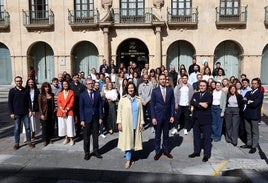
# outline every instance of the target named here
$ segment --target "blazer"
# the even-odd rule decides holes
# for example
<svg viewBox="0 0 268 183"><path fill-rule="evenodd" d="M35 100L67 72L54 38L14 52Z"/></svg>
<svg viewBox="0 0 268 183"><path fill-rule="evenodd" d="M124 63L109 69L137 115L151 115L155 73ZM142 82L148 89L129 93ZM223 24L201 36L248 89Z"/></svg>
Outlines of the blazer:
<svg viewBox="0 0 268 183"><path fill-rule="evenodd" d="M193 107L194 105L194 108L192 116L194 122L196 122L200 124L211 124L212 122L212 117L211 108L213 97L211 93L207 91L203 94L202 98L200 94L202 92L198 92L194 93L193 98L192 96L191 102L190 102ZM207 102L208 106L207 108L204 108L199 105L200 102Z"/></svg>
<svg viewBox="0 0 268 183"><path fill-rule="evenodd" d="M91 123L92 121L93 116L95 120L103 119L102 104L102 100L100 94L101 93L97 91L93 91L93 102L91 101L89 97L88 90L87 90L80 94L79 102L80 120L80 121L84 121L87 123Z"/></svg>
<svg viewBox="0 0 268 183"><path fill-rule="evenodd" d="M44 115L46 121L47 117L47 111L48 113L47 109L48 109L47 103L47 99L45 95L43 95L39 94L38 98L39 108L39 117L41 117L41 115ZM52 94L52 112L54 112L55 106L54 95L52 92L51 96ZM54 115L52 115L52 119L54 119Z"/></svg>
<svg viewBox="0 0 268 183"><path fill-rule="evenodd" d="M35 88L37 89L34 89L34 100L32 104L32 111L34 112L38 112L39 110L38 97L40 93L39 89ZM30 96L30 90L28 90L29 94Z"/></svg>
<svg viewBox="0 0 268 183"><path fill-rule="evenodd" d="M241 112L243 110L244 104L242 95L239 94L237 95L236 96L238 104L238 108L240 109ZM229 101L228 103L228 101L230 97L231 96L227 96L226 99L226 109L228 106Z"/></svg>
<svg viewBox="0 0 268 183"><path fill-rule="evenodd" d="M58 97L58 107L57 116L59 117L63 117L63 111L62 113L61 109L66 110L68 108L69 110L67 112L67 116L74 116L73 108L74 104L74 93L73 91L69 89L68 92L68 94L65 101L63 91L59 92Z"/></svg>
<svg viewBox="0 0 268 183"><path fill-rule="evenodd" d="M264 96L260 89L257 89L253 94L252 91L248 91L245 96L246 99L247 97L246 105L246 109L244 111L244 116L246 119L255 120L260 120L261 118L261 108L263 101ZM254 102L251 103L247 102L250 100Z"/></svg>
<svg viewBox="0 0 268 183"><path fill-rule="evenodd" d="M168 87L166 87L166 98L165 102L164 102L161 91L160 86L156 87L158 88L153 89L151 97L151 116L152 120L154 117L157 121L166 120L170 118L170 117L174 117L175 105L175 101L174 92L172 88Z"/></svg>

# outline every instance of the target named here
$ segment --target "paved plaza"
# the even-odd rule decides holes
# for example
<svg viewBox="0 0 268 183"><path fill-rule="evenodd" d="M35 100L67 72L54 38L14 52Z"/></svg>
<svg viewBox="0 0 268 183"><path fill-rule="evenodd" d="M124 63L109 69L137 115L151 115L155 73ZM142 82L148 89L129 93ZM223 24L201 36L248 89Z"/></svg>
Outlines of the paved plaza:
<svg viewBox="0 0 268 183"><path fill-rule="evenodd" d="M63 139L55 139L54 143L47 146L43 147L40 134L35 142L37 148L31 149L25 145L15 152L13 149L14 142L13 131L13 122L8 118L7 106L7 102L0 103L0 182L39 182L76 183L80 182L85 183L96 182L100 183L105 182L206 182L268 182L268 121L265 116L260 124L260 144L256 154L249 154L247 149L242 149L238 147L243 144L240 140L237 147L225 142L224 136L220 142L213 142L212 155L208 162L202 163L202 156L190 160L187 156L193 152L193 136L191 130L187 136L181 131L176 135L170 137L171 154L175 157L172 161L163 155L158 161L154 161L154 135L149 128L143 131L143 151L136 152L134 156L135 163L127 171L124 167L125 161L123 152L116 148L118 134L109 135L104 139L100 137L99 141L100 149L103 159L98 159L93 157L88 161L84 161L83 144L83 140L78 140L74 146L70 146L69 144L63 145Z"/></svg>

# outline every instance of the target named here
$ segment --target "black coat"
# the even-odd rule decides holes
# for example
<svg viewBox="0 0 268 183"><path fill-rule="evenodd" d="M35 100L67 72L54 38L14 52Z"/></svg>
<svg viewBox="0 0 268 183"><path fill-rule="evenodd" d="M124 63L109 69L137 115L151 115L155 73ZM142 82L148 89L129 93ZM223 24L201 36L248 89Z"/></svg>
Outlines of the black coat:
<svg viewBox="0 0 268 183"><path fill-rule="evenodd" d="M246 119L253 120L260 120L261 118L261 109L263 101L264 96L263 93L262 94L258 88L253 94L252 91L248 91L245 96L246 99L247 97L247 102L245 111L244 112L244 116ZM251 103L248 103L249 100L254 102Z"/></svg>
<svg viewBox="0 0 268 183"><path fill-rule="evenodd" d="M207 91L203 94L202 98L200 94L202 92L198 92L194 93L194 94L191 100L191 105L195 106L194 107L193 113L192 116L193 122L196 123L203 124L203 125L207 124L211 124L212 122L212 118L211 107L213 99L213 97L211 93ZM199 104L201 102L206 102L208 103L208 107L206 108L201 107Z"/></svg>

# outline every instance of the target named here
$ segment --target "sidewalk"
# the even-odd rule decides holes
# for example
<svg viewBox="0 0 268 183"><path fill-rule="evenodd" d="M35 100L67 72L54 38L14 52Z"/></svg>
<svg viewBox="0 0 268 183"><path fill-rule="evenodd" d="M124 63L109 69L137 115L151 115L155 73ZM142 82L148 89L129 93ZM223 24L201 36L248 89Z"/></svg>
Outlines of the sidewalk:
<svg viewBox="0 0 268 183"><path fill-rule="evenodd" d="M88 161L84 161L83 145L83 141L76 142L75 146L65 145L62 144L63 140L59 140L43 148L40 138L36 142L36 148L32 149L25 145L15 152L12 148L14 142L13 131L13 124L8 118L4 118L5 126L1 122L0 135L0 182L40 182L75 183L80 182L84 183L95 182L120 182L124 183L129 182L238 182L244 182L253 180L258 182L268 182L268 162L267 158L268 146L268 121L260 123L260 146L255 154L249 154L247 149L242 149L238 147L243 144L240 140L237 147L225 142L223 137L221 142L213 143L212 155L209 161L205 163L202 162L203 153L200 157L191 159L187 156L193 152L193 140L192 131L187 135L183 135L183 130L177 135L170 137L170 145L174 158L172 161L163 155L158 161L153 161L154 153L154 134L148 129L143 132L143 151L136 152L134 157L135 163L127 171L124 167L125 161L123 152L116 148L118 134L109 135L104 139L100 137L99 141L100 149L103 159L98 159L93 157ZM0 103L0 121L2 122L4 111Z"/></svg>

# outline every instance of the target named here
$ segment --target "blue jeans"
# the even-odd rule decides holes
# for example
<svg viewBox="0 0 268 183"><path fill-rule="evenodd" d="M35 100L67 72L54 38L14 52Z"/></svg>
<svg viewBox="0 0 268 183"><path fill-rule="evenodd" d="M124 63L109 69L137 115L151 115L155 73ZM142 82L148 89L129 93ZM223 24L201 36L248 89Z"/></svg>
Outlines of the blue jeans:
<svg viewBox="0 0 268 183"><path fill-rule="evenodd" d="M221 139L222 132L223 118L221 116L221 111L222 111L220 107L221 106L213 106L213 104L211 108L212 116L212 136L211 138L216 141L220 141Z"/></svg>
<svg viewBox="0 0 268 183"><path fill-rule="evenodd" d="M130 161L132 157L132 155L134 151L135 150L127 150L129 151L125 151L125 157L127 161Z"/></svg>
<svg viewBox="0 0 268 183"><path fill-rule="evenodd" d="M25 129L27 142L31 142L31 135L30 124L30 120L28 114L24 115L15 115L14 126L14 131L15 143L18 144L19 144L20 140L20 132L21 122L23 122Z"/></svg>

